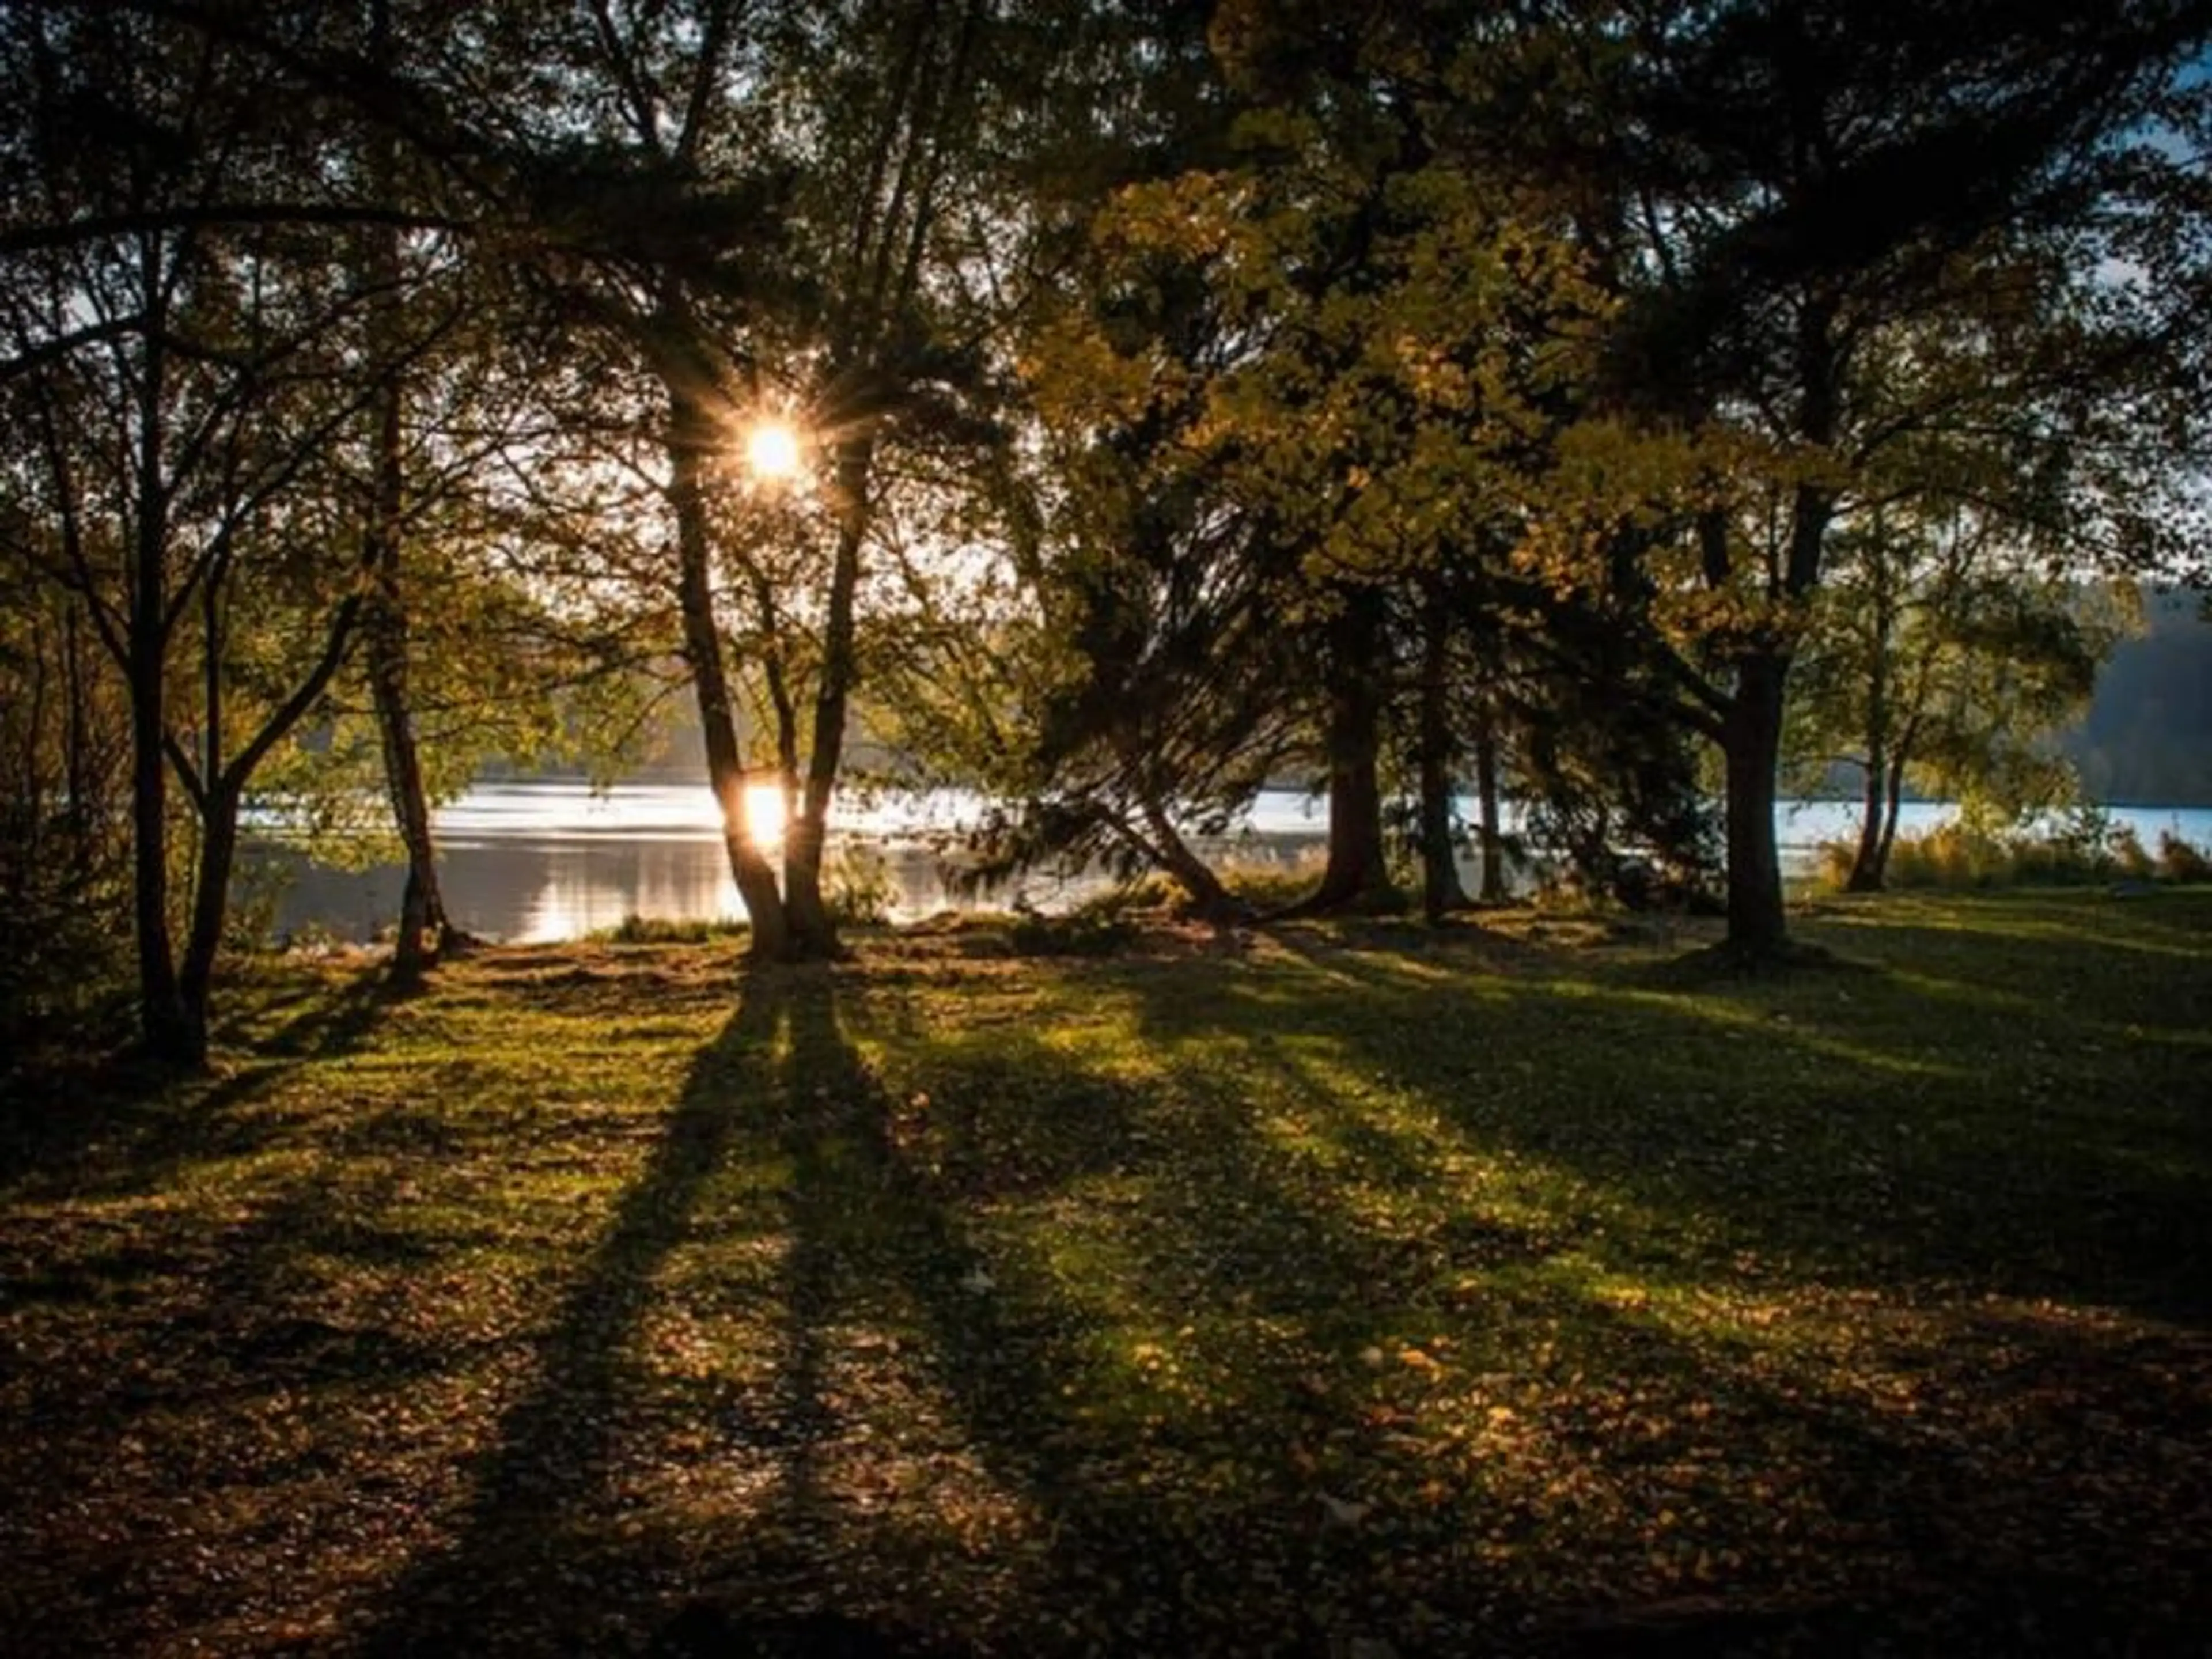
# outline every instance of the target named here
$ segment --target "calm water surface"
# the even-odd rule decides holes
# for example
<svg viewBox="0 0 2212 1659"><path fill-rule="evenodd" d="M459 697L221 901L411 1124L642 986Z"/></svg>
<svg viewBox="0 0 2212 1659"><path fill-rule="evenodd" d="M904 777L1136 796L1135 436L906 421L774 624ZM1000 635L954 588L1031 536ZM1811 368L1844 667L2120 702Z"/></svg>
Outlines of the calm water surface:
<svg viewBox="0 0 2212 1659"><path fill-rule="evenodd" d="M595 793L577 781L486 783L438 813L441 880L456 922L479 936L519 941L562 940L617 925L630 915L675 920L741 917L744 912L728 876L714 799L702 786L628 783ZM838 820L848 842L880 862L896 921L913 921L945 908L1066 906L1108 884L1097 871L1037 872L979 893L963 893L951 880L959 865L958 828L973 799L943 793L841 806ZM276 906L276 928L285 936L313 927L354 941L371 938L397 918L404 872L398 866L336 870L295 852L267 854L286 883ZM1326 834L1325 803L1285 791L1262 793L1239 836L1206 847L1211 856L1249 863L1290 864L1317 858ZM1786 804L1777 816L1786 869L1806 870L1818 842L1856 832L1856 808L1842 802ZM2122 807L2112 813L2154 846L2160 830L2172 830L2200 845L2212 845L2212 811ZM1905 835L1934 827L1952 815L1948 805L1905 805L1900 828ZM1471 888L1480 878L1479 861L1462 860L1462 874Z"/></svg>

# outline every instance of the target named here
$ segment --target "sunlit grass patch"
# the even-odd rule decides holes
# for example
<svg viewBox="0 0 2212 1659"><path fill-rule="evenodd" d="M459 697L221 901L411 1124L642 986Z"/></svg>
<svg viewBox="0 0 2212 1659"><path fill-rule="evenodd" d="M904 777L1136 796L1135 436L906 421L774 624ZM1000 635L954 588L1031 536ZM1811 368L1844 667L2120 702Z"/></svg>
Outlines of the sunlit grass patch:
<svg viewBox="0 0 2212 1659"><path fill-rule="evenodd" d="M957 1651L1343 1651L1357 1639L1413 1655L1573 1644L1686 1600L1778 1640L2011 1650L2025 1610L2063 1647L2073 1607L2159 1644L2195 1628L2212 1443L2212 1153L2202 1108L2212 902L2045 893L1824 903L1801 923L1860 970L1686 988L1653 938L1335 927L1025 963L909 937L870 943L855 965L742 979L725 945L496 951L444 970L428 995L386 1003L343 966L255 969L216 1081L87 1118L0 1188L4 1406L30 1431L0 1446L0 1541L64 1647L126 1633L125 1646L273 1650L301 1630L331 1645L636 1648L697 1601L791 1613L831 1607Z"/></svg>

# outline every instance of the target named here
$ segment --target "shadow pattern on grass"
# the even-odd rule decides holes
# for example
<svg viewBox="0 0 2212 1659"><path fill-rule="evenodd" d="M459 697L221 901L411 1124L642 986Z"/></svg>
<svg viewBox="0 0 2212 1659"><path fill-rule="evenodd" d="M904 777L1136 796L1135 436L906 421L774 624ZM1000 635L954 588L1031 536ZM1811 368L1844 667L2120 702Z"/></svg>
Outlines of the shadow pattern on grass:
<svg viewBox="0 0 2212 1659"><path fill-rule="evenodd" d="M2189 1278L2098 1202L2067 1200L2055 1149L2075 1144L2157 1221L2200 1176L2129 1164L2136 1125L2002 1127L2036 1056L1999 1057L1983 1077L1923 1076L1885 1030L1900 994L1883 975L1680 998L1573 955L1516 950L1462 963L1445 945L1419 956L1327 950L1303 961L1090 963L1032 975L915 985L840 969L762 974L654 1113L622 1109L561 1148L440 1127L453 1109L364 1114L208 1237L105 1274L101 1297L185 1263L205 1276L155 1392L92 1408L47 1389L35 1425L89 1459L152 1417L205 1427L206 1462L168 1481L180 1522L241 1476L226 1426L253 1401L305 1395L368 1422L480 1365L498 1401L483 1415L401 1569L365 1585L356 1615L291 1645L375 1654L1531 1653L2178 1651L2209 1625L2212 1344L2122 1317L2130 1301L2190 1316ZM437 1164L605 1155L635 1156L629 1185L592 1187L573 1228L524 1217L548 1276L494 1360L313 1307L302 1255L394 1279L454 1273L503 1232L404 1224L407 1187ZM176 1644L187 1629L238 1652L282 1649L282 1635L221 1622L236 1593L216 1576L155 1607L141 1581L57 1560L36 1516L13 1528L37 1585L76 1575L47 1650ZM395 1418L389 1445L302 1443L303 1498L343 1526L408 1433ZM598 977L483 993L570 998L580 1028L650 1011ZM2039 1032L2057 1042L2120 1012L2091 997ZM285 1571L276 1540L246 1535L235 1561L247 1575ZM1734 1066L1765 1087L1709 1101L1698 1083ZM2041 1224L2048 1262L2004 1261ZM2002 1040L2002 1009L1961 1039Z"/></svg>

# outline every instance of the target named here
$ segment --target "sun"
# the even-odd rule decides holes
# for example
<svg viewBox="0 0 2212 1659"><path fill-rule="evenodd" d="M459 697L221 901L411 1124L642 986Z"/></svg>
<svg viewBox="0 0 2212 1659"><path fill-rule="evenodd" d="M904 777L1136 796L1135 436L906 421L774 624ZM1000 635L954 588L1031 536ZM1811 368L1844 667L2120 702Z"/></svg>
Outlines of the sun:
<svg viewBox="0 0 2212 1659"><path fill-rule="evenodd" d="M745 786L744 799L744 812L748 832L757 845L771 848L781 844L787 824L786 799L781 786L773 782L755 782Z"/></svg>
<svg viewBox="0 0 2212 1659"><path fill-rule="evenodd" d="M751 475L765 482L785 482L798 477L803 467L803 448L799 432L787 422L768 418L754 424L747 433L744 447L745 465Z"/></svg>

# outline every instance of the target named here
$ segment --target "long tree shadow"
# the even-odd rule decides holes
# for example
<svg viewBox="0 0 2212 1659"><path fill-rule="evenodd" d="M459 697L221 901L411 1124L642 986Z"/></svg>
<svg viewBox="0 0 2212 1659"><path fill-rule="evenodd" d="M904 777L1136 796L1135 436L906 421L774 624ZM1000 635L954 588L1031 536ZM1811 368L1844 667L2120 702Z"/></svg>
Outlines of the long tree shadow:
<svg viewBox="0 0 2212 1659"><path fill-rule="evenodd" d="M1852 985L1864 1007L1809 1030L1805 1003L1778 1029L1759 998L1693 1011L1592 984L1479 988L1399 971L1388 961L1331 961L1328 991L1281 999L1232 975L1200 996L1190 982L1133 973L1116 980L1142 1030L1170 1052L1242 1048L1271 1059L1277 1010L1294 1006L1307 1051L1328 1057L1309 1093L1382 1085L1373 1111L1420 1119L1565 1210L1625 1195L1645 1212L1587 1248L1611 1272L1756 1299L1841 1289L1844 1304L1882 1307L1912 1327L1922 1275L1942 1283L2139 1303L2185 1322L2201 1322L2202 1161L2135 1170L2126 1190L2142 1214L2116 1213L2094 1182L2092 1161L2143 1143L2141 1124L2026 1146L2002 1128L2018 1070L1934 1079L1973 1103L1952 1145L1914 1145L1929 1085L1869 1042L1881 1017L1878 987ZM1913 1355L1875 1320L1852 1339L1905 1403L1932 1376L1942 1401L1924 1423L1855 1393L1822 1400L1817 1370L1791 1379L1760 1343L1677 1345L1656 1324L1632 1330L1652 1358L1593 1347L1632 1374L1681 1372L1758 1407L1752 1414L1818 1455L1824 1512L1869 1538L1887 1534L1914 1567L1875 1603L1734 1626L1688 1605L1554 1632L1570 1650L1705 1651L1723 1642L1811 1642L1814 1651L1855 1651L1878 1640L2055 1652L2112 1636L2148 1651L2191 1626L2172 1601L2120 1586L2136 1572L2157 1577L2169 1599L2196 1551L2177 1547L2197 1507L2185 1473L2169 1491L2165 1458L2204 1430L2207 1352L2194 1335L2103 1327L2061 1308L1966 1319L1929 1315ZM1736 1042L1823 1055L1827 1075L1764 1108L1765 1123L1717 1109L1701 1079L1726 1066ZM1753 1262L1753 1279L1740 1279L1730 1237L1795 1255ZM2030 1262L2009 1259L2015 1236L2041 1245ZM1834 1063L1854 1043L1868 1050L1855 1066ZM1921 1210L1933 1188L1950 1207Z"/></svg>
<svg viewBox="0 0 2212 1659"><path fill-rule="evenodd" d="M1239 1352L1237 1370L1181 1397L1162 1377L1122 1374L1123 1311L1086 1310L1035 1261L975 1231L1001 1203L1050 1203L1086 1181L1152 1170L1174 1149L1152 1120L1164 1104L1000 1032L965 1064L946 1099L904 1101L870 1069L829 978L794 986L789 1005L795 1095L784 1129L793 1185L787 1382L799 1401L823 1400L826 1340L848 1322L907 1328L920 1338L927 1388L951 1408L951 1437L1023 1516L980 1585L943 1536L921 1544L921 1563L898 1556L824 1486L811 1461L793 1458L774 1538L833 1540L848 1580L860 1559L882 1607L803 1603L808 1615L842 1611L890 1629L884 1608L920 1609L931 1631L963 1630L996 1651L1328 1652L1376 1627L1383 1587L1352 1493L1324 1495L1310 1460L1413 1462L1389 1449L1390 1416L1364 1389L1313 1378L1307 1349L1279 1334L1296 1330L1348 1357L1372 1338L1372 1304L1360 1294L1391 1273L1398 1243L1365 1237L1267 1179L1268 1152L1227 1118L1205 1174L1135 1228L1127 1291L1146 1323L1223 1313L1267 1339ZM763 1563L731 1564L729 1586L690 1614L691 1630L714 1630L712 1607L757 1618ZM1016 1126L970 1109L963 1096L1014 1103L1030 1120ZM897 1459L897 1427L876 1422L868 1455ZM1496 1596L1471 1579L1459 1591L1497 1613ZM835 1578L831 1562L816 1559L812 1596Z"/></svg>
<svg viewBox="0 0 2212 1659"><path fill-rule="evenodd" d="M600 1243L563 1299L542 1341L534 1382L499 1419L494 1437L471 1474L471 1495L449 1544L412 1565L390 1589L358 1648L368 1655L559 1650L562 1632L592 1628L599 1613L637 1596L636 1566L610 1557L575 1528L607 1503L606 1476L625 1426L620 1416L626 1376L654 1293L654 1274L692 1226L694 1209L729 1147L744 1096L736 1081L743 1067L768 1066L777 1020L777 996L750 985L735 1017L696 1059L644 1171L623 1195Z"/></svg>
<svg viewBox="0 0 2212 1659"><path fill-rule="evenodd" d="M1423 1150L1352 1083L1422 1092L1468 1147L1522 1143L1600 1184L1636 1180L1590 1122L1541 1123L1569 1103L1555 1091L1461 1111L1468 1050L1432 1068L1389 1033L1441 1018L1434 982L1355 963L1331 1009L1299 998L1310 1030L1277 1030L1273 1007L1196 1004L1188 975L1080 978L1075 995L1120 998L1162 1047L1140 1066L1036 1017L939 1033L900 1022L914 1000L833 969L763 975L692 1067L651 1152L544 1331L534 1375L487 1438L451 1539L392 1584L362 1644L368 1653L637 1650L677 1658L745 1653L1685 1651L1736 1648L1841 1652L2020 1616L2045 1620L2024 1651L2128 1610L2092 1581L2157 1544L2142 1528L2092 1535L2051 1581L2071 1588L2008 1602L1999 1571L2043 1537L2034 1516L2134 1469L2132 1431L2057 1476L2050 1461L2066 1396L2121 1412L2110 1383L2129 1364L2177 1362L2038 1328L1992 1329L1975 1363L2049 1362L2064 1389L2016 1439L2005 1424L1948 1439L1760 1349L1687 1335L1607 1303L1543 1223L1431 1202L1415 1176ZM1665 1603L1649 1565L1644 1533L1671 1504L1707 1528L1688 1544L1779 1540L1705 1613ZM642 1377L689 1322L709 1335L680 1387ZM1810 1555L1764 1523L1773 1504L1838 1531ZM2179 1430L2185 1365L2142 1431ZM1470 1265L1495 1293L1472 1304L1445 1295ZM1618 1015L1638 1033L1681 1016L1642 1005ZM1798 1482L1782 1504L1759 1477L1765 1459ZM1553 1586L1492 1565L1540 1557ZM1268 1137L1294 1116L1311 1128L1295 1146ZM1254 1042L1240 1048L1208 1027L1226 1018ZM2143 1570L2170 1588L2171 1550Z"/></svg>
<svg viewBox="0 0 2212 1659"><path fill-rule="evenodd" d="M1324 1609L1413 1581L1409 1560L1452 1550L1437 1537L1524 1530L1506 1541L1553 1558L1562 1599L1522 1609L1464 1567L1453 1587L1419 1592L1426 1607L1466 1614L1458 1638L1424 1632L1400 1603L1380 1620L1396 1651L1465 1652L1468 1630L1513 1652L1966 1650L2073 1651L2112 1635L2150 1651L2194 1627L2187 1529L2197 1500L2161 1485L2170 1452L2208 1427L2202 1345L2026 1310L1912 1324L1915 1355L1873 1321L1854 1335L1877 1381L1756 1341L1680 1330L1615 1304L1575 1263L1545 1264L1542 1237L1516 1238L1503 1216L1478 1236L1454 1227L1437 1243L1498 1266L1482 1302L1434 1310L1427 1263L1389 1214L1338 1214L1280 1181L1281 1146L1243 1145L1231 1118L1199 1115L1186 1141L1139 1155L1154 1170L1179 1162L1209 1201L1181 1206L1152 1187L1139 1264L1206 1345L1209 1311L1257 1329L1331 1307L1338 1318L1299 1326L1307 1353L1336 1352L1363 1322L1386 1335L1389 1310L1488 1340L1510 1393L1494 1462L1504 1480L1407 1444L1425 1407L1410 1383L1320 1401L1299 1438L1347 1438L1390 1529L1373 1537L1349 1525L1288 1548L1279 1522L1299 1483L1255 1475L1192 1526L1171 1439L1115 1437L1050 1413L1083 1369L1079 1355L1026 1337L1017 1294L981 1325L939 1275L917 1280L969 1422L1011 1480L1027 1471L1059 1544L1054 1605L1121 1614L1125 1650L1338 1650L1365 1638ZM1228 1093L1288 1099L1299 1117L1343 1121L1328 1136L1348 1170L1337 1189L1402 1187L1407 1149L1384 1144L1386 1108L1342 1095L1251 1022L1252 1060L1285 1079L1279 1090L1217 1047L1187 976L1144 985L1177 993L1174 1012L1156 1020L1164 1072L1241 1071ZM896 1141L887 1180L930 1227L974 1212ZM1247 1385L1234 1393L1254 1456L1279 1455L1298 1409L1285 1392ZM1001 1109L1051 1123L1082 1091L1033 1084ZM1313 1615L1289 1627L1267 1621L1262 1575L1290 1565L1278 1602L1310 1595ZM1370 1032L1347 1048L1358 1075L1404 1078ZM1246 1295L1291 1262L1312 1300ZM1576 1504L1626 1505L1618 1526L1575 1534ZM1049 1160L1062 1175L1117 1171L1096 1153ZM1745 1551L1751 1539L1765 1559L1711 1571L1698 1562ZM1254 1213L1276 1217L1265 1252L1251 1253ZM941 1046L932 1067L949 1094L955 1052ZM1043 1079L1052 1054L1040 1047L1015 1068ZM1670 1599L1650 1586L1670 1577L1699 1592ZM1535 1422L1515 1468L1516 1420ZM1650 1568L1639 1537L1674 1565ZM1085 1000L1127 989L1121 975Z"/></svg>
<svg viewBox="0 0 2212 1659"><path fill-rule="evenodd" d="M1662 991L1638 966L1562 958L1548 976L1437 975L1376 956L1331 957L1324 987L1307 977L1288 992L1249 975L1227 975L1197 995L1188 976L1124 975L1144 1030L1165 1043L1255 1028L1279 1007L1345 1068L1432 1103L1475 1144L1546 1163L1681 1222L1691 1239L1719 1226L1747 1251L1840 1281L1980 1283L1991 1289L2129 1306L2200 1328L2212 1320L2212 1216L2203 1200L2212 1170L2212 1123L2196 1107L2202 1036L2144 1011L2175 1006L2174 987L2151 1001L2139 987L2052 988L2049 968L1943 1006L1939 1036L1922 982L1902 968L1781 986ZM2116 1091L2104 1075L2122 1045L2136 1087ZM1914 933L1899 962L1916 964L1942 947ZM2030 999L2032 1018L2000 992ZM1972 945L1948 945L1971 967Z"/></svg>

